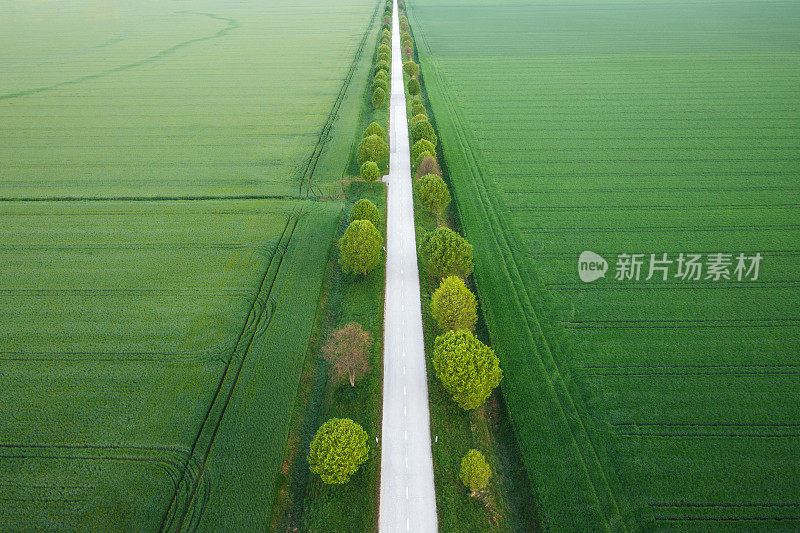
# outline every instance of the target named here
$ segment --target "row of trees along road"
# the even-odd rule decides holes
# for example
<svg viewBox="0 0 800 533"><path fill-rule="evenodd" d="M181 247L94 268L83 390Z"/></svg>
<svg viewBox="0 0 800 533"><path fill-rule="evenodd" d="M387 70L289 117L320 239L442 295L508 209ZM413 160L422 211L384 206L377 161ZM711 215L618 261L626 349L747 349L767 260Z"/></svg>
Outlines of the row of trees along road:
<svg viewBox="0 0 800 533"><path fill-rule="evenodd" d="M311 442L308 458L309 468L327 484L346 484L350 478L369 457L368 435L361 426L349 418L331 418L320 427ZM380 214L377 205L362 197L351 208L348 226L338 243L340 264L343 272L366 277L382 260L383 238L378 228L382 227ZM329 336L323 350L323 355L329 364L329 378L335 385L348 384L352 387L371 371L369 359L373 336L355 321L333 331ZM357 149L361 177L371 185L382 176L388 164L389 152L386 130L378 123L372 122L365 130ZM384 106L389 92L389 80L391 60L391 25L392 1L387 0L381 30L381 39L377 48L371 86L371 104L377 108Z"/></svg>

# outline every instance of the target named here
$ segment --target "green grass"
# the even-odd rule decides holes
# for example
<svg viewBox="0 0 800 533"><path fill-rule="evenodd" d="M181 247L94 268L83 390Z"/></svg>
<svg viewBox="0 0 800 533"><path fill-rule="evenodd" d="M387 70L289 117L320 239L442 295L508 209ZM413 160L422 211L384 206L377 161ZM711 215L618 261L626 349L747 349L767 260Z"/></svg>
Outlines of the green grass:
<svg viewBox="0 0 800 533"><path fill-rule="evenodd" d="M792 473L799 449L796 374L800 341L797 313L799 193L796 184L800 159L797 98L800 43L794 25L800 5L793 2L663 3L637 2L581 4L546 2L458 6L439 0L418 0L409 6L423 71L465 233L476 249L476 283L491 337L506 373L502 388L539 500L539 512L546 527L558 529L790 529L797 527L800 486ZM613 277L585 286L577 278L577 256L590 249L613 261L618 253L741 252L765 255L758 282L616 282Z"/></svg>
<svg viewBox="0 0 800 533"><path fill-rule="evenodd" d="M338 251L334 246L329 257L322 298L315 324L311 349L301 383L301 398L295 409L284 468L281 496L271 530L278 531L298 527L302 531L373 531L377 528L380 475L380 452L374 440L380 433L382 386L382 343L385 272L383 263L366 277L343 273L338 263ZM327 486L308 470L307 455L310 442L320 425L331 417L350 418L362 425L369 436L370 458L346 485ZM328 365L321 356L322 347L331 331L353 321L360 323L373 337L370 373L352 388L347 384L335 387L329 384L327 369ZM365 183L353 183L348 188L348 201L339 226L339 235L343 234L348 224L347 211L358 198L367 198L377 205L382 217L382 232L385 236L386 185L378 183L371 189Z"/></svg>
<svg viewBox="0 0 800 533"><path fill-rule="evenodd" d="M371 52L364 46L375 33L376 3L357 0L346 4L294 3L290 6L249 2L226 6L196 0L178 10L152 1L121 7L100 1L62 3L56 8L26 4L11 8L0 23L0 238L0 366L6 384L0 398L0 530L253 530L266 529L330 247L345 203L306 201L338 190L350 152L363 83Z"/></svg>

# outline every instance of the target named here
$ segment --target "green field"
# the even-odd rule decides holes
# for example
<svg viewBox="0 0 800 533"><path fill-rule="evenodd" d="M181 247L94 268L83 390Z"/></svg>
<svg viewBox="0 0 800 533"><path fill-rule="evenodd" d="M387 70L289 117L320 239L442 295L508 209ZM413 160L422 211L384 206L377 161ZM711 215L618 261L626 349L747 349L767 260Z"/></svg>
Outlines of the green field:
<svg viewBox="0 0 800 533"><path fill-rule="evenodd" d="M0 371L5 379L0 399L0 525L2 531L62 530L262 530L267 527L291 415L328 256L345 203L314 200L337 190L349 157L378 26L376 2L207 2L41 2L2 3L0 27Z"/></svg>
<svg viewBox="0 0 800 533"><path fill-rule="evenodd" d="M554 530L646 529L731 530L790 530L800 527L800 319L798 313L800 272L800 3L796 2L469 2L416 0L408 6L425 82L465 233L475 248L477 287L491 336L505 371L502 388L538 498L543 525ZM651 253L677 260L679 253L733 253L732 280L683 280L675 277L646 279ZM595 251L611 263L606 277L587 285L578 279L578 255L585 250ZM641 280L615 280L615 261L620 254L646 254ZM763 255L758 280L738 280L733 271L738 253Z"/></svg>

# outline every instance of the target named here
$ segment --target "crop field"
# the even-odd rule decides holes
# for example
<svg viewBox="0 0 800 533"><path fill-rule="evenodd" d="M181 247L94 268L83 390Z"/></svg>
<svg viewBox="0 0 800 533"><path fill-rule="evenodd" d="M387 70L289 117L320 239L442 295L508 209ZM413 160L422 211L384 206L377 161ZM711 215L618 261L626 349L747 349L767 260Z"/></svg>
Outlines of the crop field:
<svg viewBox="0 0 800 533"><path fill-rule="evenodd" d="M555 530L793 530L800 525L800 208L800 2L516 2L504 4L417 0L407 4L426 86L463 225L476 254L476 281L484 313L505 373L502 388L539 501L542 524ZM586 250L607 260L606 276L585 284L579 277L578 258ZM681 275L680 254L701 254L699 277ZM641 274L623 270L625 255L641 254ZM717 253L731 254L722 276L713 273ZM758 275L749 268L758 253L761 257ZM744 254L746 270L737 270L739 254Z"/></svg>
<svg viewBox="0 0 800 533"><path fill-rule="evenodd" d="M329 252L344 207L342 201L315 201L314 197L339 182L350 154L356 118L341 118L343 110L360 106L371 60L362 50L377 34L377 3L358 0L335 4L316 2L109 2L105 0L0 3L0 281L0 531L266 530L293 406Z"/></svg>

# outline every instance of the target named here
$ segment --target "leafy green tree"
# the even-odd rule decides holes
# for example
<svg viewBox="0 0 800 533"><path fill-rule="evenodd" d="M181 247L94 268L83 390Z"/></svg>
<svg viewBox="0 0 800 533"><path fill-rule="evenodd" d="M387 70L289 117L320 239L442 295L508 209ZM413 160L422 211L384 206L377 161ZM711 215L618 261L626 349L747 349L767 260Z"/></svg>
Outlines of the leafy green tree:
<svg viewBox="0 0 800 533"><path fill-rule="evenodd" d="M378 53L380 53L384 52L388 54L392 53L390 47L386 44L381 44L378 48Z"/></svg>
<svg viewBox="0 0 800 533"><path fill-rule="evenodd" d="M349 214L349 220L352 222L358 220L367 220L371 222L375 228L379 228L381 224L381 218L377 206L368 199L362 198L355 202Z"/></svg>
<svg viewBox="0 0 800 533"><path fill-rule="evenodd" d="M381 177L381 173L379 168L377 164L373 161L366 161L361 167L360 171L362 178L366 181L370 183L370 188L372 188L373 183Z"/></svg>
<svg viewBox="0 0 800 533"><path fill-rule="evenodd" d="M413 39L409 33L403 33L401 36L401 46L407 46L412 47L413 45Z"/></svg>
<svg viewBox="0 0 800 533"><path fill-rule="evenodd" d="M345 273L350 272L366 275L379 264L381 257L381 249L383 245L383 240L378 229L368 220L355 220L350 223L339 243L340 256L339 261Z"/></svg>
<svg viewBox="0 0 800 533"><path fill-rule="evenodd" d="M493 350L484 344L466 329L447 332L437 337L434 343L433 365L439 379L458 405L465 410L475 409L481 406L500 382L503 376L498 359Z"/></svg>
<svg viewBox="0 0 800 533"><path fill-rule="evenodd" d="M432 315L442 331L451 330L462 330L473 331L477 319L477 305L475 296L469 289L461 278L457 276L449 276L444 278L439 286L432 296L430 305Z"/></svg>
<svg viewBox="0 0 800 533"><path fill-rule="evenodd" d="M357 152L358 152L359 164L363 165L365 161L374 161L380 166L389 157L389 148L385 140L376 134L372 134L364 138L359 144Z"/></svg>
<svg viewBox="0 0 800 533"><path fill-rule="evenodd" d="M391 40L391 33L389 29L388 28L384 28L382 33L382 37L385 39Z"/></svg>
<svg viewBox="0 0 800 533"><path fill-rule="evenodd" d="M380 70L375 73L374 78L375 79L383 79L383 80L388 82L389 77L386 71L382 70Z"/></svg>
<svg viewBox="0 0 800 533"><path fill-rule="evenodd" d="M378 135L382 139L386 140L386 132L383 127L382 127L376 122L371 122L368 127L364 130L363 138L366 138L372 135Z"/></svg>
<svg viewBox="0 0 800 533"><path fill-rule="evenodd" d="M457 233L445 227L440 227L435 230L424 235L419 246L420 257L428 275L438 279L453 275L466 278L473 272L473 254L472 245Z"/></svg>
<svg viewBox="0 0 800 533"><path fill-rule="evenodd" d="M329 374L333 382L337 384L349 380L351 387L355 387L355 382L365 376L370 370L370 364L369 359L372 340L370 333L364 330L361 325L355 322L351 322L342 327L331 332L323 349L323 356L329 364Z"/></svg>
<svg viewBox="0 0 800 533"><path fill-rule="evenodd" d="M375 89L379 88L384 92L384 96L388 91L388 83L386 80L382 79L374 79L372 85L371 84L371 89L374 93Z"/></svg>
<svg viewBox="0 0 800 533"><path fill-rule="evenodd" d="M415 78L413 78L408 81L407 86L409 94L413 96L419 95L421 91L420 82Z"/></svg>
<svg viewBox="0 0 800 533"><path fill-rule="evenodd" d="M411 153L412 157L412 161L415 167L418 167L422 159L424 153L426 152L432 155L436 153L434 145L429 141L425 139L421 139L413 144Z"/></svg>
<svg viewBox="0 0 800 533"><path fill-rule="evenodd" d="M442 172L435 157L429 154L423 156L420 163L417 167L416 177L417 179L423 176L430 174L434 174L442 178Z"/></svg>
<svg viewBox="0 0 800 533"><path fill-rule="evenodd" d="M379 52L377 56L377 61L382 62L390 63L391 62L391 58L389 54L385 52ZM378 71L381 72L385 72L383 71Z"/></svg>
<svg viewBox="0 0 800 533"><path fill-rule="evenodd" d="M379 87L375 87L372 92L372 103L374 107L379 108L383 106L385 102L386 98L386 91Z"/></svg>
<svg viewBox="0 0 800 533"><path fill-rule="evenodd" d="M406 61L403 65L403 69L406 74L414 79L418 76L420 68L415 62L411 61Z"/></svg>
<svg viewBox="0 0 800 533"><path fill-rule="evenodd" d="M432 213L441 213L451 200L449 190L442 178L434 174L429 174L417 180L416 185L417 195L422 205Z"/></svg>
<svg viewBox="0 0 800 533"><path fill-rule="evenodd" d="M308 457L309 466L312 473L320 475L323 482L327 484L341 484L348 483L349 479L368 458L369 450L367 443L367 434L360 425L349 419L331 418L320 427L312 440Z"/></svg>
<svg viewBox="0 0 800 533"><path fill-rule="evenodd" d="M411 104L412 112L412 116L422 114L426 114L426 110L423 103L417 98L413 98Z"/></svg>
<svg viewBox="0 0 800 533"><path fill-rule="evenodd" d="M413 57L413 48L410 46L405 46L403 47L402 48L402 52L403 58L407 60L411 60Z"/></svg>
<svg viewBox="0 0 800 533"><path fill-rule="evenodd" d="M428 121L428 117L426 113L421 113L413 116L410 122L410 125L412 128L417 124L421 122L426 122Z"/></svg>
<svg viewBox="0 0 800 533"><path fill-rule="evenodd" d="M471 492L471 496L476 496L480 491L486 487L491 476L491 470L482 453L475 449L470 449L466 455L462 458L460 470L460 478L462 482Z"/></svg>
<svg viewBox="0 0 800 533"><path fill-rule="evenodd" d="M388 61L380 60L376 63L376 64L374 68L374 74L382 70L386 72L387 74L391 71L390 65Z"/></svg>
<svg viewBox="0 0 800 533"><path fill-rule="evenodd" d="M412 144L422 139L428 140L434 147L437 143L438 139L433 127L428 121L420 121L410 129L410 136Z"/></svg>

